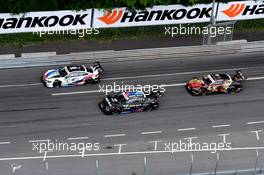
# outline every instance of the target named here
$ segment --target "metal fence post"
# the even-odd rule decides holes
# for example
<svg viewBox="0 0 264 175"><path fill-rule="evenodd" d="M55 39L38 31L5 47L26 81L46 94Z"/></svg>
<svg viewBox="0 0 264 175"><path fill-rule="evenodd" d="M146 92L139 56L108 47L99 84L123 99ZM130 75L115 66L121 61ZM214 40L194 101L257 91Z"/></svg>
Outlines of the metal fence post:
<svg viewBox="0 0 264 175"><path fill-rule="evenodd" d="M47 175L49 175L49 166L48 162L45 162L46 174Z"/></svg>
<svg viewBox="0 0 264 175"><path fill-rule="evenodd" d="M214 27L216 25L215 16L215 4L216 4L215 0L213 0L212 5L211 17L210 21L211 19L211 23Z"/></svg>
<svg viewBox="0 0 264 175"><path fill-rule="evenodd" d="M225 41L227 41L227 37L226 32L227 25L225 25L224 40Z"/></svg>
<svg viewBox="0 0 264 175"><path fill-rule="evenodd" d="M97 159L96 162L96 175L98 175L99 163Z"/></svg>
<svg viewBox="0 0 264 175"><path fill-rule="evenodd" d="M214 15L215 11L215 2L216 4L215 0L213 0L212 5L211 17L210 21L211 23L209 27L209 28L214 27L215 27L216 23L215 18L215 13ZM207 43L208 44L210 45L211 43L212 38L211 37L211 32L209 32ZM211 31L210 29L209 31Z"/></svg>
<svg viewBox="0 0 264 175"><path fill-rule="evenodd" d="M193 152L191 155L191 160L190 173L188 174L192 175L193 165L194 159Z"/></svg>
<svg viewBox="0 0 264 175"><path fill-rule="evenodd" d="M254 175L256 175L257 167L259 157L259 153L257 149L256 150L256 160L254 168Z"/></svg>
<svg viewBox="0 0 264 175"><path fill-rule="evenodd" d="M218 166L219 157L219 153L217 151L216 156L217 156L216 159L216 164L215 168L214 175L216 175Z"/></svg>
<svg viewBox="0 0 264 175"><path fill-rule="evenodd" d="M207 45L210 45L211 43L211 32L209 32L208 35L207 41ZM209 31L211 30L212 25L211 24L209 25L208 26L210 30Z"/></svg>
<svg viewBox="0 0 264 175"><path fill-rule="evenodd" d="M146 156L144 156L144 175L146 175L146 172L147 160Z"/></svg>

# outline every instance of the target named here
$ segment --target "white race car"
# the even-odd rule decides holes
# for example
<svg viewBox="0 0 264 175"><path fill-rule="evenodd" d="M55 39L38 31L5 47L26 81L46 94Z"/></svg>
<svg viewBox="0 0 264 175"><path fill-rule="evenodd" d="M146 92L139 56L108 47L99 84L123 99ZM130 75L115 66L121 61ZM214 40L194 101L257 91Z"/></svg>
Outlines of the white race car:
<svg viewBox="0 0 264 175"><path fill-rule="evenodd" d="M87 67L83 65L66 66L62 68L49 70L45 72L41 79L46 87L51 88L55 87L72 86L83 85L91 83L96 83L100 81L100 75L103 70L99 62L97 62L92 65L93 66Z"/></svg>

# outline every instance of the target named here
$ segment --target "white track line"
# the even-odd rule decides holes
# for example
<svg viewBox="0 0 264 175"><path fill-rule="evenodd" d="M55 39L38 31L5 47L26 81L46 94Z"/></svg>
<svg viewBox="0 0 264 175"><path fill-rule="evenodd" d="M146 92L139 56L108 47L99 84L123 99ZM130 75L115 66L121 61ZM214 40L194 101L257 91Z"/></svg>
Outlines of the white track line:
<svg viewBox="0 0 264 175"><path fill-rule="evenodd" d="M154 134L161 134L163 132L161 131L153 131L149 132L144 132L140 133L143 135Z"/></svg>
<svg viewBox="0 0 264 175"><path fill-rule="evenodd" d="M143 78L160 77L168 76L183 75L189 74L204 73L211 72L226 71L243 70L249 69L250 67L248 68L237 68L227 69L215 70L201 71L183 72L174 73L162 74L147 75L137 76L118 77L112 78L108 78L100 79L104 81L115 80L132 79ZM42 85L42 83L41 83L28 83L30 84L26 84L6 85L0 85L0 88L19 87L35 86Z"/></svg>
<svg viewBox="0 0 264 175"><path fill-rule="evenodd" d="M238 175L239 174L243 172L247 172L249 174L253 174L248 172L256 172L254 171L259 172L263 171L262 170L262 169L257 168L255 169L241 169L236 171L236 170L219 171L217 171L217 173L218 175L223 174L221 175L225 174L223 175L230 174L235 174L235 171ZM195 173L195 175L208 175L212 173L210 173ZM188 174L182 174L185 175L190 175Z"/></svg>
<svg viewBox="0 0 264 175"><path fill-rule="evenodd" d="M72 137L70 138L66 139L68 140L85 140L90 138L88 137Z"/></svg>
<svg viewBox="0 0 264 175"><path fill-rule="evenodd" d="M11 144L11 142L0 142L0 145L4 145Z"/></svg>
<svg viewBox="0 0 264 175"><path fill-rule="evenodd" d="M80 158L89 157L108 156L130 155L138 155L155 154L168 153L172 154L172 153L191 152L204 152L221 151L219 152L226 151L234 151L253 150L264 150L264 147L238 147L236 148L231 148L227 150L220 149L214 150L216 149L200 150L174 150L174 152L170 151L172 150L156 151L150 151L132 152L124 152L110 153L106 153L88 154L81 154L63 155L46 155L46 159L63 158L74 158L78 157ZM5 161L24 160L34 160L43 159L44 156L34 156L30 157L14 157L4 158L0 158L0 161Z"/></svg>
<svg viewBox="0 0 264 175"><path fill-rule="evenodd" d="M51 140L47 139L45 140L29 140L30 143L41 142L47 142Z"/></svg>
<svg viewBox="0 0 264 175"><path fill-rule="evenodd" d="M232 125L228 124L224 124L226 125L215 125L211 127L213 128L217 128L230 127Z"/></svg>
<svg viewBox="0 0 264 175"><path fill-rule="evenodd" d="M178 129L178 131L187 131L196 130L196 128L185 128L181 129Z"/></svg>
<svg viewBox="0 0 264 175"><path fill-rule="evenodd" d="M53 93L50 95L55 96L71 95L85 94L92 93L98 93L101 91L97 90L92 90L90 91L79 91L73 92L57 93ZM177 83L175 84L166 84L160 85L163 87L176 87L183 86L187 83ZM264 79L264 77L253 77L246 79L249 81L257 80L261 80Z"/></svg>
<svg viewBox="0 0 264 175"><path fill-rule="evenodd" d="M260 80L264 79L264 77L250 77L252 78L247 78L248 81L256 80Z"/></svg>
<svg viewBox="0 0 264 175"><path fill-rule="evenodd" d="M83 94L92 93L99 93L99 90L94 90L90 91L82 91L72 92L58 93L52 93L52 96L56 96L71 95Z"/></svg>
<svg viewBox="0 0 264 175"><path fill-rule="evenodd" d="M222 69L216 70L200 71L183 72L174 73L162 74L147 75L133 76L120 77L112 78L106 78L101 80L117 80L132 79L145 78L160 77L169 76L182 75L195 74L199 73L216 72L224 71L228 71L245 70L250 68L233 68L231 69Z"/></svg>
<svg viewBox="0 0 264 175"><path fill-rule="evenodd" d="M112 135L104 135L105 138L115 137L119 137L126 136L126 134L114 134Z"/></svg>
<svg viewBox="0 0 264 175"><path fill-rule="evenodd" d="M161 74L148 75L134 76L118 77L110 78L106 78L102 79L103 81L116 80L133 79L144 78L161 77L168 76L183 75L194 74L203 73L212 72L229 71L242 70L246 70L252 68L256 68L254 67L250 67L246 68L238 68L224 69L214 70L200 71L182 72L175 73ZM0 88L19 87L35 86L42 85L42 83L28 83L30 84L26 84L4 85L0 85ZM250 81L253 80L260 80L264 79L264 77L254 77L246 79Z"/></svg>
<svg viewBox="0 0 264 175"><path fill-rule="evenodd" d="M10 85L0 85L0 88L4 88L15 87L21 87L34 86L42 85L42 83L32 83L30 84L24 84Z"/></svg>
<svg viewBox="0 0 264 175"><path fill-rule="evenodd" d="M264 121L257 121L253 122L247 122L247 125L260 124L264 123Z"/></svg>
<svg viewBox="0 0 264 175"><path fill-rule="evenodd" d="M174 87L183 86L187 83L178 83L176 84L170 84L160 85L163 87Z"/></svg>

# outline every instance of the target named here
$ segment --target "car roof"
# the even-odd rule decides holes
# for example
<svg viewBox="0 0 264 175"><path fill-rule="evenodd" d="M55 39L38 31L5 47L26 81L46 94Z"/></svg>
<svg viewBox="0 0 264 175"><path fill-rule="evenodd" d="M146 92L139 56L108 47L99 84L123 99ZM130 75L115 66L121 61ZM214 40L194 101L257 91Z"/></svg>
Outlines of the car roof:
<svg viewBox="0 0 264 175"><path fill-rule="evenodd" d="M222 80L230 80L230 76L227 74L211 74L211 76L215 81Z"/></svg>
<svg viewBox="0 0 264 175"><path fill-rule="evenodd" d="M122 93L125 99L128 100L134 98L132 99L137 98L144 98L145 97L145 93L141 91L127 91L129 92L124 92Z"/></svg>
<svg viewBox="0 0 264 175"><path fill-rule="evenodd" d="M67 70L67 72L83 71L86 71L86 67L83 65L70 65L72 66L67 66L66 65L65 70Z"/></svg>

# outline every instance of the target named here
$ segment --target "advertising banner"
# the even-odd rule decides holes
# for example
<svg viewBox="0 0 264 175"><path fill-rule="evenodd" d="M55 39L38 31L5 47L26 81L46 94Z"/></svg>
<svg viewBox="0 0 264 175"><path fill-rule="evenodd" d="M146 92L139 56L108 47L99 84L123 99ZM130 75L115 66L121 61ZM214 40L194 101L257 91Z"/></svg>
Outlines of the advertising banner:
<svg viewBox="0 0 264 175"><path fill-rule="evenodd" d="M264 2L262 1L237 1L235 2L230 2L226 4L222 3L219 4L218 12L217 17L217 21L221 21L240 20L244 20L257 19L264 18Z"/></svg>
<svg viewBox="0 0 264 175"><path fill-rule="evenodd" d="M212 5L208 4L198 4L200 5L188 6L188 7L180 5L156 6L152 8L148 8L145 10L140 10L133 12L126 10L126 8L121 8L115 9L111 11L107 11L96 9L95 8L93 21L95 29L96 28L123 27L140 26L156 25L177 24L192 23L209 22L210 20Z"/></svg>
<svg viewBox="0 0 264 175"><path fill-rule="evenodd" d="M173 5L163 6L155 6L152 8L148 8L145 10L139 10L135 12L130 12L124 8L115 9L111 11L107 11L96 9L95 10L93 19L95 28L120 27L142 26L153 25L161 25L178 24L193 23L210 22L211 15L212 11L212 4L200 4L192 6ZM216 3L214 11L216 17L216 21L225 21L244 20L257 19L264 18L264 1L234 1L227 3Z"/></svg>
<svg viewBox="0 0 264 175"><path fill-rule="evenodd" d="M91 27L91 14L92 10L86 10L77 12L68 10L66 11L60 11L30 12L25 14L17 15L13 15L5 13L6 14L0 14L0 33L14 33L31 32L50 31L69 30L73 30L89 28Z"/></svg>
<svg viewBox="0 0 264 175"><path fill-rule="evenodd" d="M99 9L90 9L78 12L67 10L63 11L37 12L31 12L19 15L6 14L0 14L0 33L13 33L51 31L63 31L84 29L91 28L102 28L125 27L157 25L181 24L192 23L197 23L210 22L212 10L212 4L198 4L193 6L173 5L154 6L153 8L148 8L145 10L138 10L133 12L129 11L125 8L116 8L111 11L107 11ZM246 20L264 18L264 1L232 1L234 2L222 3L216 3L214 11L216 17L216 21L223 21Z"/></svg>

